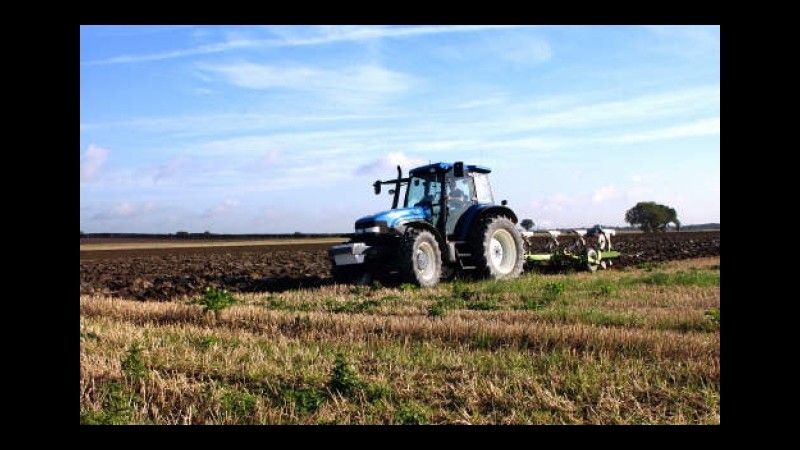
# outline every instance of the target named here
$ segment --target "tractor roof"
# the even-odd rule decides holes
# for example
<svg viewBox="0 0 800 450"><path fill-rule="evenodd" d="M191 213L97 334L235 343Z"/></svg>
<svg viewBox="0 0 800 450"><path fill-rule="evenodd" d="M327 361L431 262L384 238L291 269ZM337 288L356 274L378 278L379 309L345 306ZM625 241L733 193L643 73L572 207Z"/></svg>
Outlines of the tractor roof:
<svg viewBox="0 0 800 450"><path fill-rule="evenodd" d="M452 169L453 163L440 162L418 167L410 170L410 175L414 175L422 172L437 171L446 172ZM491 173L491 169L487 167L478 165L464 165L465 172Z"/></svg>

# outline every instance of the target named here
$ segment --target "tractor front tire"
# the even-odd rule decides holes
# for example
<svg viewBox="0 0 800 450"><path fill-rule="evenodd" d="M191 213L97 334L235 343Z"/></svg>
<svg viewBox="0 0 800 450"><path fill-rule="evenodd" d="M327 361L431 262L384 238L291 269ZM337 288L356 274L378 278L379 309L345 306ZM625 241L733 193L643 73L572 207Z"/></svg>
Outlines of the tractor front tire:
<svg viewBox="0 0 800 450"><path fill-rule="evenodd" d="M403 236L399 251L399 268L402 275L406 280L417 284L421 287L433 287L437 285L442 275L442 260L439 245L434 235L428 231L413 228L409 228Z"/></svg>
<svg viewBox="0 0 800 450"><path fill-rule="evenodd" d="M484 219L473 230L471 237L471 245L475 253L476 269L481 275L491 277L498 280L515 279L522 273L524 265L524 251L522 237L511 220L504 216L497 216Z"/></svg>

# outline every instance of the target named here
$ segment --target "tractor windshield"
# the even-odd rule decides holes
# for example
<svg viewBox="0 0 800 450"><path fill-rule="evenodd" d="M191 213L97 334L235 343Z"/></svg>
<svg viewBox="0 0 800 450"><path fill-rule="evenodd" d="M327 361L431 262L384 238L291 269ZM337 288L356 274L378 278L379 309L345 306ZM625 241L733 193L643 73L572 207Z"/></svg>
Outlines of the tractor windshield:
<svg viewBox="0 0 800 450"><path fill-rule="evenodd" d="M437 205L440 199L442 188L442 176L438 173L435 172L431 173L420 174L410 177L405 205L406 207L421 206L428 206Z"/></svg>

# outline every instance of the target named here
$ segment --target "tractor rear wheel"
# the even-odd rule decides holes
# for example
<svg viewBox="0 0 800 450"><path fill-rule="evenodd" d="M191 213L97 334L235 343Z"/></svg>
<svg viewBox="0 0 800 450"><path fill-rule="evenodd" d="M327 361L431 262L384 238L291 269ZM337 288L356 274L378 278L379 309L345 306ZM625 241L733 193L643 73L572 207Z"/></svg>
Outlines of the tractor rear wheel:
<svg viewBox="0 0 800 450"><path fill-rule="evenodd" d="M423 287L432 287L438 285L442 272L441 251L434 235L430 231L409 228L403 236L399 251L399 269L404 278Z"/></svg>
<svg viewBox="0 0 800 450"><path fill-rule="evenodd" d="M474 228L470 240L475 256L477 271L485 276L489 276L495 279L515 279L522 273L524 264L524 253L522 237L511 220L504 216L496 216L485 219Z"/></svg>

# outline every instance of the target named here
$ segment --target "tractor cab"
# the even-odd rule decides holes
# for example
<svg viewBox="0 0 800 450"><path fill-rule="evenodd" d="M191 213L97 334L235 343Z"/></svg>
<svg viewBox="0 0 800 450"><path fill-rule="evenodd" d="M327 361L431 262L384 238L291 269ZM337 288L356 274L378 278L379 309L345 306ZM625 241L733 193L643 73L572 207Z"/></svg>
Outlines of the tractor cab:
<svg viewBox="0 0 800 450"><path fill-rule="evenodd" d="M410 171L409 181L404 206L422 207L426 212L426 217L430 217L430 223L444 235L451 236L455 230L460 218L471 207L480 203L493 204L492 194L487 175L491 170L485 167L472 165L456 167L459 163L454 164L444 163L437 163L416 168Z"/></svg>

